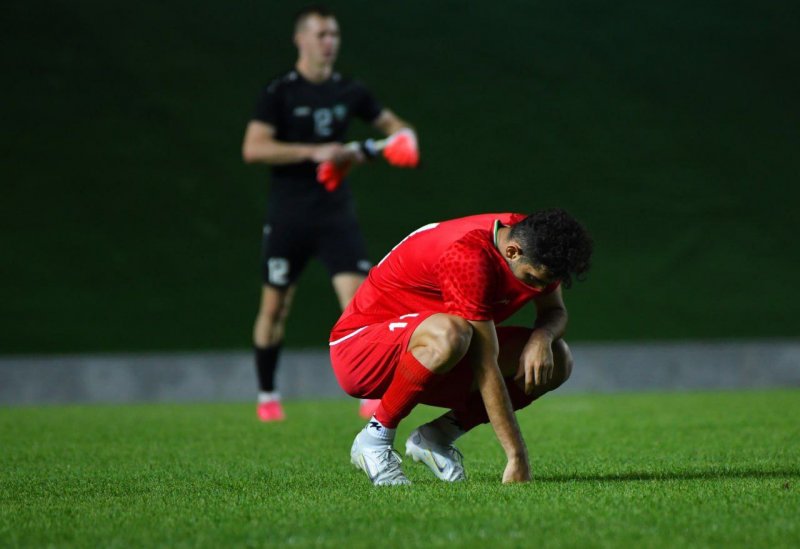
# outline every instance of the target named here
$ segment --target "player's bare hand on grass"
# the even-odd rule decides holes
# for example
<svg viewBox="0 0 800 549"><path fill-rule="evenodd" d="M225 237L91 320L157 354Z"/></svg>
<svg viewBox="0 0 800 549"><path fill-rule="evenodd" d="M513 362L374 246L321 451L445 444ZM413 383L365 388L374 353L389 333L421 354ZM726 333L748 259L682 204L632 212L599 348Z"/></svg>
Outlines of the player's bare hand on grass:
<svg viewBox="0 0 800 549"><path fill-rule="evenodd" d="M524 380L524 390L526 394L531 394L536 386L541 386L546 384L552 379L554 371L554 359L552 349L552 339L545 334L541 335L534 333L534 335L524 348L520 357L518 370L514 381L519 381Z"/></svg>
<svg viewBox="0 0 800 549"><path fill-rule="evenodd" d="M509 459L503 474L502 484L530 482L532 479L529 462L527 456L523 456L521 457L514 457Z"/></svg>

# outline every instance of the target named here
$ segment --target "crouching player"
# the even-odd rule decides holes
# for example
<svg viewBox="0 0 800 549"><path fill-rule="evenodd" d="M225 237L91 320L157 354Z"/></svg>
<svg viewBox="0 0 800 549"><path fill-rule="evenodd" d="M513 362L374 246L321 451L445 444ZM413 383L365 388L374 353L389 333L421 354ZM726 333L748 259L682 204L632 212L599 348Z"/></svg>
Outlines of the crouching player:
<svg viewBox="0 0 800 549"><path fill-rule="evenodd" d="M581 280L589 268L593 242L583 226L563 210L551 208L528 216L510 213L477 215L426 225L405 238L370 273L332 330L329 346L334 372L343 390L355 397L381 400L373 417L356 437L351 448L351 463L363 470L375 485L409 484L393 446L397 425L419 403L450 409L441 417L414 430L406 442L406 455L424 464L441 480L458 481L466 478L461 454L453 443L476 425L490 422L508 459L502 482L523 482L531 480L529 456L514 413L565 382L573 368L569 348L562 338L568 322L561 289L570 287L573 275ZM533 328L495 326L533 300L538 315Z"/></svg>

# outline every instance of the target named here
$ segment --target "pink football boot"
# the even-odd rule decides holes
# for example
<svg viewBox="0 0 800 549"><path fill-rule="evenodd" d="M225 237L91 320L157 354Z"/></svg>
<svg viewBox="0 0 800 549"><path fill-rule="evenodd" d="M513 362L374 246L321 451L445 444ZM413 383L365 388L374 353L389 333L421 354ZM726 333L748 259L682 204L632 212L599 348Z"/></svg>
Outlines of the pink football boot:
<svg viewBox="0 0 800 549"><path fill-rule="evenodd" d="M259 403L257 409L258 419L263 422L283 421L285 419L285 415L280 400L271 400Z"/></svg>

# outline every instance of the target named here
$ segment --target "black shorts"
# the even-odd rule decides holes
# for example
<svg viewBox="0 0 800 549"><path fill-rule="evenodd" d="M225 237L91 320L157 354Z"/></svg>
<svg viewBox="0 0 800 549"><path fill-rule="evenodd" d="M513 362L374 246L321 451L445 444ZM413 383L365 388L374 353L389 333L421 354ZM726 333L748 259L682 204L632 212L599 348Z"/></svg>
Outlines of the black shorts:
<svg viewBox="0 0 800 549"><path fill-rule="evenodd" d="M285 218L281 216L271 216L263 226L261 259L263 283L278 288L286 288L294 284L298 279L311 257L318 257L325 266L331 277L341 273L367 274L371 266L367 253L365 242L355 215L346 210L342 213L315 220L300 216Z"/></svg>

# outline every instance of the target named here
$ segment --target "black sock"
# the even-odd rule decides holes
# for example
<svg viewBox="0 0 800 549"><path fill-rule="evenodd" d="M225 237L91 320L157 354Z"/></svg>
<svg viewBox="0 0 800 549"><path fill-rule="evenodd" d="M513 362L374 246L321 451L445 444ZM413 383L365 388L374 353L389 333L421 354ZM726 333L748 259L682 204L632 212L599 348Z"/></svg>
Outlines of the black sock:
<svg viewBox="0 0 800 549"><path fill-rule="evenodd" d="M278 343L277 345L266 347L254 347L255 353L255 361L259 387L262 392L273 392L275 389L275 373L277 369L277 364L281 348L283 343Z"/></svg>

